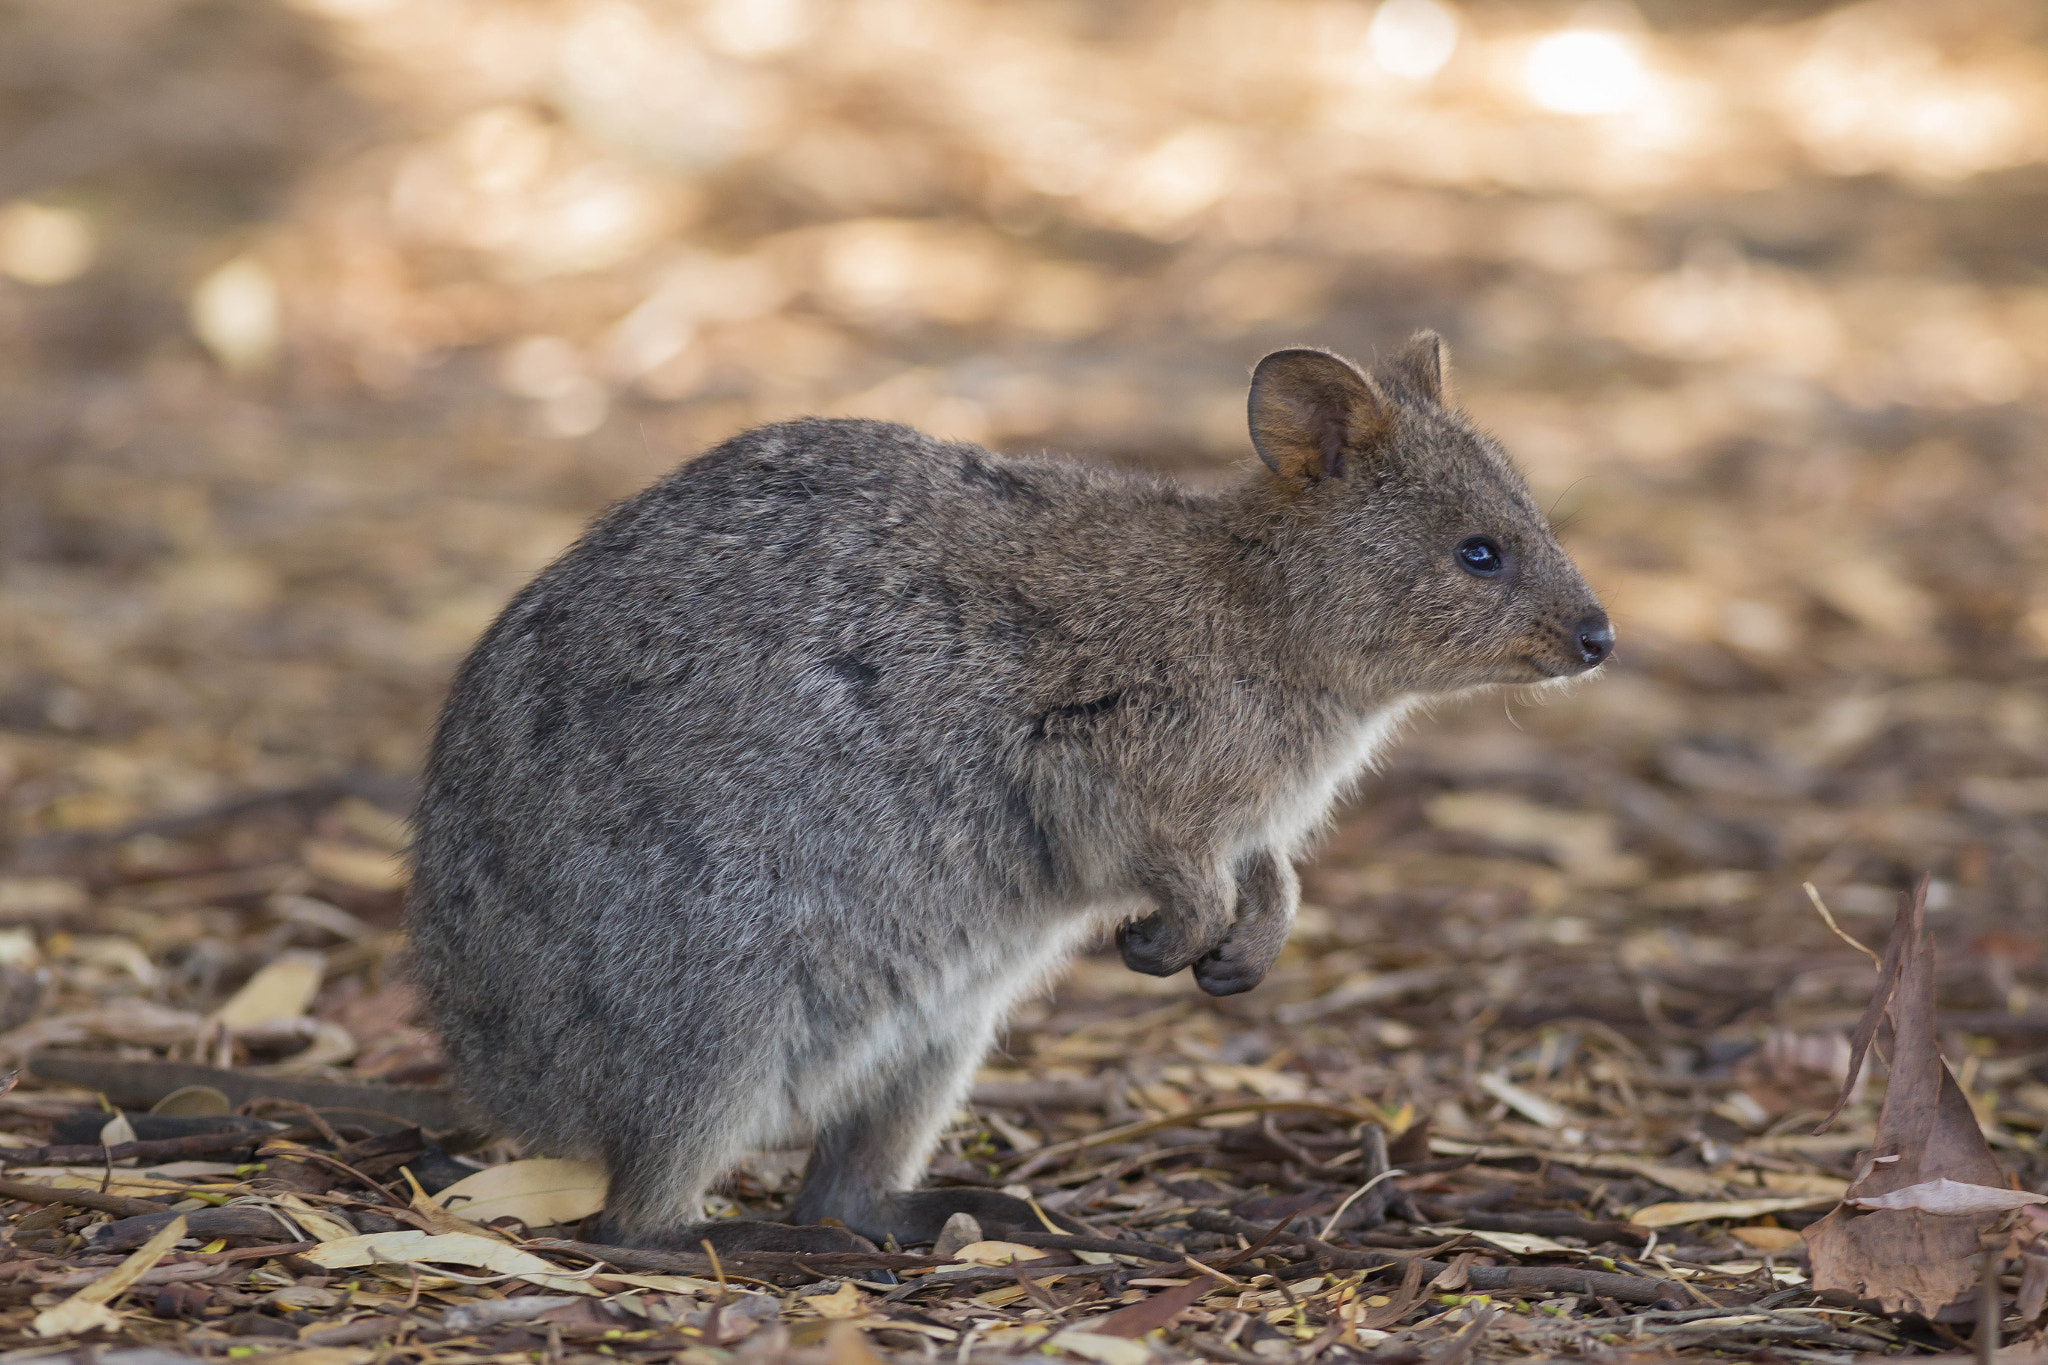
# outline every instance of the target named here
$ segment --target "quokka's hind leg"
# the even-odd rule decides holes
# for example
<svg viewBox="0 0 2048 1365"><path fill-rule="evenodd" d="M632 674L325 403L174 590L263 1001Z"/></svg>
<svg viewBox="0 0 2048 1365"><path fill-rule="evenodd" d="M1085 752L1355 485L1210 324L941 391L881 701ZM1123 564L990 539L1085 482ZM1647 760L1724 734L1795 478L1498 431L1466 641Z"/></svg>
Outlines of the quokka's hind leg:
<svg viewBox="0 0 2048 1365"><path fill-rule="evenodd" d="M610 1245L696 1251L707 1241L721 1251L769 1250L811 1253L872 1250L871 1244L842 1227L797 1227L750 1219L703 1219L703 1198L710 1185L743 1155L746 1135L733 1123L722 1140L703 1125L656 1131L656 1125L624 1124L604 1145L610 1187L599 1236ZM706 1104L705 1111L731 1115L731 1107Z"/></svg>
<svg viewBox="0 0 2048 1365"><path fill-rule="evenodd" d="M801 1186L789 1209L792 1223L811 1224L830 1217L874 1241L910 1245L934 1240L953 1213L968 1212L987 1228L1044 1229L1030 1203L999 1192L974 1188L915 1189L935 1141L967 1090L974 1069L987 1049L987 1030L968 1030L965 1037L934 1043L904 1065L853 1112L820 1127Z"/></svg>
<svg viewBox="0 0 2048 1365"><path fill-rule="evenodd" d="M729 1140L722 1143L708 1125L674 1125L629 1121L615 1123L605 1136L602 1149L609 1183L601 1227L604 1240L613 1245L676 1249L693 1244L687 1236L703 1219L703 1197L713 1182L739 1155Z"/></svg>

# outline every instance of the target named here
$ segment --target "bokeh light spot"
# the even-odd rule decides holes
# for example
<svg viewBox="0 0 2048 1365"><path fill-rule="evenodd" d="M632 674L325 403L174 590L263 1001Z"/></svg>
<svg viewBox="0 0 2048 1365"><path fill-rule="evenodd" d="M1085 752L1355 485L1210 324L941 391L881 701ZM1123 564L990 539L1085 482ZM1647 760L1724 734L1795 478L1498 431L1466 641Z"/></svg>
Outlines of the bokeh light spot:
<svg viewBox="0 0 2048 1365"><path fill-rule="evenodd" d="M96 247L91 222L78 211L19 201L0 210L0 272L24 283L47 286L68 282L86 271L94 256Z"/></svg>
<svg viewBox="0 0 2048 1365"><path fill-rule="evenodd" d="M226 370L245 372L263 369L274 360L279 346L281 325L279 293L274 278L262 263L250 256L234 258L205 277L194 290L189 303L189 318L195 334Z"/></svg>
<svg viewBox="0 0 2048 1365"><path fill-rule="evenodd" d="M1374 62L1389 73L1416 81L1426 81L1442 69L1456 50L1459 28L1456 12L1438 0L1386 0L1378 8L1367 31L1367 46Z"/></svg>
<svg viewBox="0 0 2048 1365"><path fill-rule="evenodd" d="M1636 43L1622 33L1583 29L1553 33L1539 40L1530 51L1522 71L1523 84L1530 98L1539 106L1553 112L1581 115L1613 114L1626 111L1641 102L1649 89L1649 78Z"/></svg>

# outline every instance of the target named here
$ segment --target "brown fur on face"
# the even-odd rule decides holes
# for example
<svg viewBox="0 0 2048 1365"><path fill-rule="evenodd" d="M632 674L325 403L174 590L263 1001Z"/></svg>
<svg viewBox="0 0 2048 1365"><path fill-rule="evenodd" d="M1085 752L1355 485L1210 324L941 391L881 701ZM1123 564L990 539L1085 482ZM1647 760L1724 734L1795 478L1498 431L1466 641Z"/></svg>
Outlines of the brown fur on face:
<svg viewBox="0 0 2048 1365"><path fill-rule="evenodd" d="M1257 466L1234 488L1211 494L1076 461L1004 457L881 422L810 419L744 432L611 510L509 605L463 665L438 728L419 810L410 924L418 971L465 1092L480 1109L547 1152L603 1155L611 1172L610 1236L636 1242L695 1247L702 1192L747 1149L812 1134L815 1151L792 1215L910 1242L944 1221L935 1191L907 1192L1006 1012L1092 936L1113 928L1134 970L1193 973L1212 994L1251 989L1279 954L1299 896L1292 861L1418 700L1586 671L1612 643L1603 614L1500 448L1446 405L1442 345L1426 333L1370 373L1325 351L1284 350L1259 363L1249 405ZM1500 550L1498 572L1476 573L1459 554L1479 537Z"/></svg>
<svg viewBox="0 0 2048 1365"><path fill-rule="evenodd" d="M1296 612L1317 613L1333 667L1373 687L1395 659L1408 683L1441 692L1489 684L1541 682L1582 672L1588 664L1576 636L1607 629L1604 612L1551 534L1548 521L1499 447L1446 404L1446 351L1436 334L1423 331L1370 376L1342 357L1308 348L1275 352L1255 369L1248 408L1254 445L1278 479L1243 491L1244 534L1274 548L1293 580L1315 582L1315 591L1287 595ZM1484 581L1462 570L1454 556L1457 545L1481 535L1500 545L1508 564L1500 574ZM1327 609L1340 602L1374 602L1380 609L1347 617Z"/></svg>

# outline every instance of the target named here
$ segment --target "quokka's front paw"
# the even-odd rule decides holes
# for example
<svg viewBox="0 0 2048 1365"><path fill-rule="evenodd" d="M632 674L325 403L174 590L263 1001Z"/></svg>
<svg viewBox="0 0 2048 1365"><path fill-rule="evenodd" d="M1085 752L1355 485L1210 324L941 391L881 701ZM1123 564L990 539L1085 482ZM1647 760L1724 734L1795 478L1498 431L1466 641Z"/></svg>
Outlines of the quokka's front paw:
<svg viewBox="0 0 2048 1365"><path fill-rule="evenodd" d="M1117 946L1126 966L1137 972L1158 976L1171 976L1187 966L1195 954L1175 925L1159 913L1120 925L1116 932Z"/></svg>
<svg viewBox="0 0 2048 1365"><path fill-rule="evenodd" d="M1194 963L1193 974L1199 989L1213 996L1226 996L1248 991L1260 983L1271 965L1270 961L1253 961L1236 954L1230 941L1200 958Z"/></svg>

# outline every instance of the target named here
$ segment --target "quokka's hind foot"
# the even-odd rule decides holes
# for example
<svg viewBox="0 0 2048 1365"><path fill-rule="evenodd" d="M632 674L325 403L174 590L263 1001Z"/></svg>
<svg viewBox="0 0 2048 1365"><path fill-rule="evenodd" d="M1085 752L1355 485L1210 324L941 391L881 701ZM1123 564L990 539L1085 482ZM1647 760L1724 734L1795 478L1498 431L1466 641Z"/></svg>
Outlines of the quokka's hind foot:
<svg viewBox="0 0 2048 1365"><path fill-rule="evenodd" d="M1019 1198L993 1190L969 1187L952 1187L900 1192L884 1197L868 1229L905 1246L936 1241L949 1218L958 1213L970 1214L981 1227L985 1237L998 1239L1004 1230L1038 1233L1050 1231L1087 1233L1088 1227L1049 1211L1050 1229L1033 1204Z"/></svg>
<svg viewBox="0 0 2048 1365"><path fill-rule="evenodd" d="M599 1239L608 1245L697 1253L708 1242L715 1253L732 1254L758 1251L807 1254L878 1251L876 1244L843 1225L795 1225L746 1219L726 1219L701 1222L654 1234L625 1231L607 1221L599 1223Z"/></svg>

